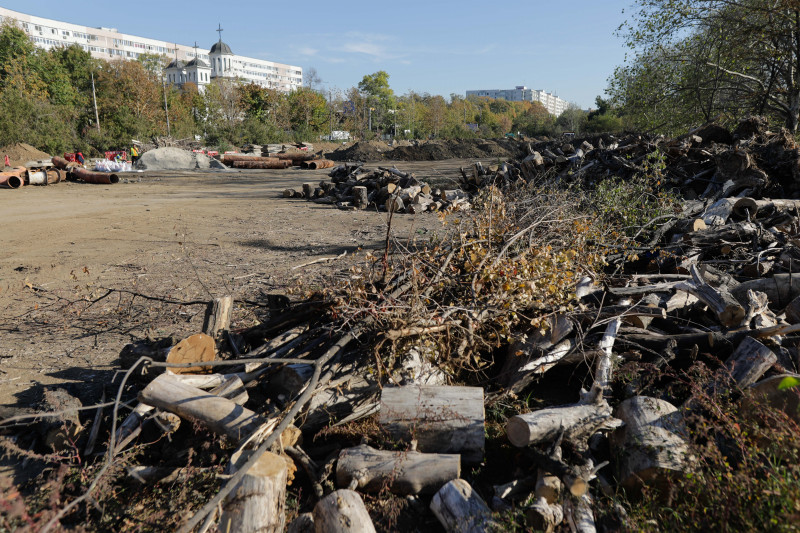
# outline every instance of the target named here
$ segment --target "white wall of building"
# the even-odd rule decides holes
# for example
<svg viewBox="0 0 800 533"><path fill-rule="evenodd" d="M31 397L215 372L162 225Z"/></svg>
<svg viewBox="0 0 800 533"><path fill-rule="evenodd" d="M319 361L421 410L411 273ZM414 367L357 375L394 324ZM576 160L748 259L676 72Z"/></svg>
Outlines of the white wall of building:
<svg viewBox="0 0 800 533"><path fill-rule="evenodd" d="M525 86L518 86L513 89L497 89L469 90L465 92L468 99L470 96L485 97L496 99L504 99L510 101L526 101L531 102L536 101L541 103L549 113L558 116L568 108L569 102L543 90L536 90L530 89Z"/></svg>
<svg viewBox="0 0 800 533"><path fill-rule="evenodd" d="M80 46L95 58L110 60L118 59L135 60L143 53L163 55L172 60L176 58L186 63L195 57L195 49L191 46L120 33L116 28L96 28L63 22L25 14L0 7L0 20L13 19L18 22L37 47L45 49L76 44ZM237 55L227 56L229 64L224 77L234 77L287 92L302 86L302 71L301 67ZM198 49L197 57L208 65L212 63L207 50Z"/></svg>

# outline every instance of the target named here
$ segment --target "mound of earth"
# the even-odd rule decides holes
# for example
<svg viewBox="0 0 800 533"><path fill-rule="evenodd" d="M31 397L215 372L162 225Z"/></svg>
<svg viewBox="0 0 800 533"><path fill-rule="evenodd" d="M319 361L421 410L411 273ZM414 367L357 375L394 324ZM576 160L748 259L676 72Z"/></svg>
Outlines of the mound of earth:
<svg viewBox="0 0 800 533"><path fill-rule="evenodd" d="M143 154L135 166L135 168L143 170L180 170L209 169L211 166L211 160L207 155L186 150L174 147L165 147L147 151Z"/></svg>
<svg viewBox="0 0 800 533"><path fill-rule="evenodd" d="M337 150L328 154L328 158L334 161L361 161L365 162L372 161L379 161L384 159L384 153L388 148L387 144L374 141L368 142L358 142L349 147Z"/></svg>
<svg viewBox="0 0 800 533"><path fill-rule="evenodd" d="M0 158L7 155L11 166L20 166L25 165L28 161L32 161L44 159L50 159L51 155L37 149L32 146L25 143L17 143L0 148Z"/></svg>

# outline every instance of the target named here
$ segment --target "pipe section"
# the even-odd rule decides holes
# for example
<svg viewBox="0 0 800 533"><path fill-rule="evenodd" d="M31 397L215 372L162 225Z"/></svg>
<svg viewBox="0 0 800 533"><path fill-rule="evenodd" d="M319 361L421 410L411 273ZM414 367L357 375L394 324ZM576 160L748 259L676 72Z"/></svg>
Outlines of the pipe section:
<svg viewBox="0 0 800 533"><path fill-rule="evenodd" d="M292 162L289 160L276 160L270 161L233 161L233 168L248 169L284 169L292 166Z"/></svg>
<svg viewBox="0 0 800 533"><path fill-rule="evenodd" d="M25 167L18 167L6 172L0 172L0 187L16 189L24 185L24 180L23 176L26 171Z"/></svg>
<svg viewBox="0 0 800 533"><path fill-rule="evenodd" d="M79 179L87 183L98 184L114 184L119 182L119 177L115 174L111 173L93 172L81 167L78 167L71 169L70 173L74 178Z"/></svg>
<svg viewBox="0 0 800 533"><path fill-rule="evenodd" d="M276 161L279 159L276 157L266 157L254 156L238 154L227 154L220 156L220 161L226 164L232 163L237 161L258 162L267 162Z"/></svg>
<svg viewBox="0 0 800 533"><path fill-rule="evenodd" d="M313 169L311 170L319 169L333 168L334 162L329 160L325 160L319 159L321 160L302 161L300 165L301 169Z"/></svg>

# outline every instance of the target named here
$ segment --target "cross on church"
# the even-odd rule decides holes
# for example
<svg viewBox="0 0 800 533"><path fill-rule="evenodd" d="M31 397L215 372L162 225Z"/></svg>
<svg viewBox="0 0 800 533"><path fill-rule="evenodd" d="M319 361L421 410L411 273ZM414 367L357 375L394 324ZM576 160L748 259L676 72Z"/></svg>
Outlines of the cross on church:
<svg viewBox="0 0 800 533"><path fill-rule="evenodd" d="M198 46L197 42L195 40L194 49L194 57L196 58L200 57L198 55L198 51L197 51L199 47Z"/></svg>
<svg viewBox="0 0 800 533"><path fill-rule="evenodd" d="M178 58L178 51L179 49L176 43L174 48L176 64L177 64Z"/></svg>
<svg viewBox="0 0 800 533"><path fill-rule="evenodd" d="M221 34L223 30L221 27L221 24L218 24L218 29L216 30L219 34L219 40L221 43Z"/></svg>

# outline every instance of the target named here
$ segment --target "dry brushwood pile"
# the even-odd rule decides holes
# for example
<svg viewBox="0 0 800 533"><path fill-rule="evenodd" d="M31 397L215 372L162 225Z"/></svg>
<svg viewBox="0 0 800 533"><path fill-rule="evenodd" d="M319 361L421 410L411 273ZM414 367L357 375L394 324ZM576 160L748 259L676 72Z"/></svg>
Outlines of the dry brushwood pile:
<svg viewBox="0 0 800 533"><path fill-rule="evenodd" d="M33 525L43 531L102 523L115 530L168 528L180 531L484 531L490 528L581 531L638 529L633 510L618 503L657 493L676 509L697 497L687 486L741 491L740 481L767 500L787 489L772 484L767 495L753 480L764 477L771 455L746 455L747 444L779 447L780 458L797 457L796 435L800 354L799 200L779 198L797 191L797 153L790 135L766 132L760 120L750 119L731 132L713 125L675 139L605 140L603 148L535 148L526 160L464 171L465 184L472 184L471 211L441 213L451 232L414 248L392 239L390 216L385 250L350 267L337 285L290 299L278 295L261 304L267 314L261 324L240 330L231 326L232 298L210 301L204 331L184 339L151 339L126 346L121 353L123 372L91 424L77 415L68 396L47 398L52 411L38 421L37 455L61 465L61 489L50 492L37 514L27 511L21 496L8 500L6 527ZM341 184L365 182L367 206L400 196L385 186L425 187L392 168L362 176L359 165L336 168L329 193L346 193ZM19 428L30 418L14 418L0 424L8 450L25 456L31 430ZM732 498L722 507L728 520L746 529L760 529L759 523L736 521L754 501ZM709 510L691 520L695 530L717 529L720 524ZM660 516L667 530L681 521L677 511ZM668 189L684 193L685 201L660 193Z"/></svg>

